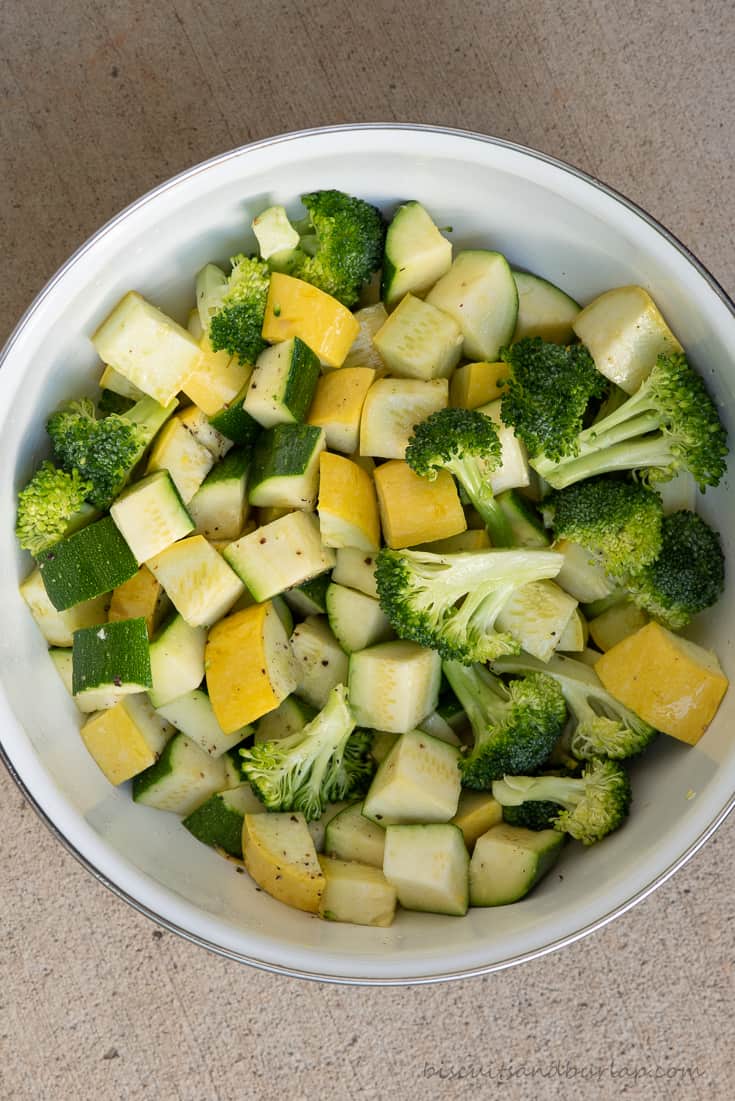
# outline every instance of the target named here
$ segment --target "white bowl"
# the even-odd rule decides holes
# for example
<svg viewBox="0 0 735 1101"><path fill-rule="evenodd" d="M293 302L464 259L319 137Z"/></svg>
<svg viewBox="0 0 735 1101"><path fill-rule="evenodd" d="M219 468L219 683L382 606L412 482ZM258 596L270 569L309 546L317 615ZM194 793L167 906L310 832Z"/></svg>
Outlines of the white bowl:
<svg viewBox="0 0 735 1101"><path fill-rule="evenodd" d="M371 983L421 982L491 971L545 953L590 932L630 907L681 866L716 828L732 805L735 788L734 700L727 697L715 722L697 747L687 748L663 736L633 773L634 803L629 823L592 852L570 845L557 869L523 903L498 909L474 909L463 919L402 912L391 929L373 929L327 923L288 908L257 892L249 878L188 835L176 817L132 804L128 788L114 789L104 779L77 736L78 716L45 653L45 646L16 590L31 563L17 551L13 535L14 495L46 449L44 419L59 400L80 393L95 378L96 358L88 337L122 293L133 287L183 320L192 301L193 275L205 261L228 256L246 245L251 215L273 202L292 203L299 193L322 187L337 187L390 208L397 200L420 198L441 225L450 225L456 246L487 246L504 252L513 263L546 276L583 302L612 286L636 282L649 289L731 421L734 383L735 318L732 306L710 275L668 232L627 200L574 169L535 152L475 134L417 126L376 125L332 128L278 137L215 158L158 187L108 223L65 264L25 314L3 353L0 386L2 461L0 465L0 590L4 626L0 643L0 726L4 758L27 797L63 843L100 879L139 910L182 935L232 958L293 975ZM703 638L715 648L727 673L735 671L729 632L735 593L731 586L716 610L704 617ZM726 483L702 499L701 512L723 533L725 552L731 558L735 526Z"/></svg>

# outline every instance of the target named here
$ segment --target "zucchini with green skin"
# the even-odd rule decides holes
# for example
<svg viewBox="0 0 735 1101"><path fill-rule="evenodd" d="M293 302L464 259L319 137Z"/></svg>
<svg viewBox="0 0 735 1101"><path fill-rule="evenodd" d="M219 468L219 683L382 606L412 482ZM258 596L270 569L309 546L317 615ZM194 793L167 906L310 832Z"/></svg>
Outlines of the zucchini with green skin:
<svg viewBox="0 0 735 1101"><path fill-rule="evenodd" d="M290 640L299 679L295 690L298 695L313 707L320 709L325 706L331 690L338 685L346 683L348 674L348 657L340 646L329 626L325 616L310 616L295 628Z"/></svg>
<svg viewBox="0 0 735 1101"><path fill-rule="evenodd" d="M212 758L184 734L178 733L167 744L159 760L133 779L133 797L135 801L154 808L184 816L190 814L213 794L224 789L226 781L225 766L222 758Z"/></svg>
<svg viewBox="0 0 735 1101"><path fill-rule="evenodd" d="M218 758L253 732L252 726L246 726L227 735L223 732L215 716L207 694L198 688L158 708L158 714L187 736L213 758Z"/></svg>
<svg viewBox="0 0 735 1101"><path fill-rule="evenodd" d="M47 592L40 570L36 568L20 586L20 594L27 605L35 622L45 639L51 646L62 647L71 647L73 643L73 635L76 630L107 621L110 597L108 593L74 605L66 610L58 611L54 606Z"/></svg>
<svg viewBox="0 0 735 1101"><path fill-rule="evenodd" d="M510 904L523 898L556 863L564 843L564 834L554 830L533 831L503 823L493 827L476 841L469 870L470 902L472 906L493 906Z"/></svg>
<svg viewBox="0 0 735 1101"><path fill-rule="evenodd" d="M74 633L72 689L78 703L86 710L106 709L115 705L124 695L145 691L152 686L152 681L146 620L142 618L118 621L78 630Z"/></svg>
<svg viewBox="0 0 735 1101"><path fill-rule="evenodd" d="M346 807L331 819L326 828L324 846L325 853L338 859L354 861L382 869L385 845L385 829L363 816L363 802L358 802Z"/></svg>
<svg viewBox="0 0 735 1101"><path fill-rule="evenodd" d="M304 617L315 614L326 613L326 596L331 580L331 574L326 572L296 587L284 592L283 596L286 602L296 614Z"/></svg>
<svg viewBox="0 0 735 1101"><path fill-rule="evenodd" d="M333 582L327 590L326 597L327 614L330 626L341 647L348 654L388 640L394 636L390 623L378 601L359 592Z"/></svg>
<svg viewBox="0 0 735 1101"><path fill-rule="evenodd" d="M466 914L469 903L469 857L461 830L450 822L412 825L391 825L387 827L383 871L386 879L395 886L400 904L406 909L460 916Z"/></svg>
<svg viewBox="0 0 735 1101"><path fill-rule="evenodd" d="M319 863L325 879L325 887L320 901L319 915L327 920L376 927L385 927L391 925L394 917L397 898L396 889L377 867L320 856Z"/></svg>
<svg viewBox="0 0 735 1101"><path fill-rule="evenodd" d="M574 340L573 324L581 309L577 302L555 285L540 277L530 273L513 270L512 274L518 291L518 314L512 343L528 337L539 337L548 342L567 345Z"/></svg>
<svg viewBox="0 0 735 1101"><path fill-rule="evenodd" d="M148 695L154 707L159 708L195 689L202 683L205 673L204 657L207 634L205 627L191 627L180 614L175 614L156 634L150 644L149 651L152 679L152 686Z"/></svg>
<svg viewBox="0 0 735 1101"><path fill-rule="evenodd" d="M452 260L452 244L441 233L422 204L414 199L399 206L387 230L382 273L381 292L383 300L390 310L408 293L421 297L450 269Z"/></svg>
<svg viewBox="0 0 735 1101"><path fill-rule="evenodd" d="M138 571L138 562L111 517L107 516L60 541L39 555L37 562L46 591L55 609L62 611L111 591L131 578Z"/></svg>
<svg viewBox="0 0 735 1101"><path fill-rule="evenodd" d="M284 591L311 579L333 567L335 561L334 552L322 544L317 521L313 514L295 511L259 528L228 546L223 557L241 579L256 601L262 602Z"/></svg>
<svg viewBox="0 0 735 1101"><path fill-rule="evenodd" d="M195 526L195 531L209 539L224 540L236 540L242 532L248 516L249 508L247 494L248 472L250 461L248 453L245 449L234 449L212 469L187 506Z"/></svg>
<svg viewBox="0 0 735 1101"><path fill-rule="evenodd" d="M254 450L250 474L249 500L252 505L260 507L275 507L310 510L314 508L317 496L319 476L319 457L326 445L325 435L323 429L307 424L278 424L262 433Z"/></svg>
<svg viewBox="0 0 735 1101"><path fill-rule="evenodd" d="M378 825L406 823L448 822L456 813L461 788L459 768L459 751L445 742L416 730L402 735L378 768L364 801L362 813Z"/></svg>
<svg viewBox="0 0 735 1101"><path fill-rule="evenodd" d="M266 429L277 424L303 422L312 399L320 371L319 360L312 350L297 336L264 349L259 356L250 379L243 407L245 412Z"/></svg>
<svg viewBox="0 0 735 1101"><path fill-rule="evenodd" d="M115 524L133 553L137 562L141 564L167 548L170 544L187 535L194 529L194 524L168 471L157 471L126 489L111 506L110 514Z"/></svg>
<svg viewBox="0 0 735 1101"><path fill-rule="evenodd" d="M493 363L498 360L500 349L509 343L515 329L518 312L518 291L508 261L499 253L486 250L467 250L457 254L450 269L434 286L426 297L426 301L449 314L458 324L463 334L465 358Z"/></svg>
<svg viewBox="0 0 735 1101"><path fill-rule="evenodd" d="M184 818L182 823L196 839L207 845L221 849L226 853L238 859L242 859L242 834L245 814L265 813L265 808L253 792L250 784L245 783L235 788L216 793Z"/></svg>
<svg viewBox="0 0 735 1101"><path fill-rule="evenodd" d="M316 715L316 709L294 695L289 695L273 711L269 712L258 721L254 739L255 744L278 740L289 736L303 729Z"/></svg>
<svg viewBox="0 0 735 1101"><path fill-rule="evenodd" d="M456 321L444 311L408 293L373 337L374 344L392 376L425 380L437 378L448 378L459 361L462 349L462 333Z"/></svg>
<svg viewBox="0 0 735 1101"><path fill-rule="evenodd" d="M249 380L240 390L232 401L210 417L210 424L224 436L248 450L253 447L262 430L260 425L245 409L244 404L248 393L249 385Z"/></svg>

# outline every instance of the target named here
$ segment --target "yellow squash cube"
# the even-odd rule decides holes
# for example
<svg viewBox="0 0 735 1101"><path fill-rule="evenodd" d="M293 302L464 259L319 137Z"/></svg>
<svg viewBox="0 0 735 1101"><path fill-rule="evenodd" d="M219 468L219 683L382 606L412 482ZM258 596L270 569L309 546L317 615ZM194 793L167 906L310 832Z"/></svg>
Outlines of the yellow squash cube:
<svg viewBox="0 0 735 1101"><path fill-rule="evenodd" d="M358 449L360 420L365 398L377 372L367 367L345 367L323 375L318 381L307 419L308 423L324 429L328 448L350 454Z"/></svg>
<svg viewBox="0 0 735 1101"><path fill-rule="evenodd" d="M117 785L131 778L156 762L157 755L129 711L126 700L122 700L111 709L96 712L81 728L81 735L87 749L111 784Z"/></svg>
<svg viewBox="0 0 735 1101"><path fill-rule="evenodd" d="M206 677L210 700L217 720L225 733L232 733L277 707L284 698L296 689L298 681L296 667L287 634L272 603L256 604L230 615L215 625L209 633L205 654Z"/></svg>
<svg viewBox="0 0 735 1101"><path fill-rule="evenodd" d="M113 591L108 617L110 622L141 617L145 619L149 638L170 604L160 583L146 566L142 566L134 576Z"/></svg>
<svg viewBox="0 0 735 1101"><path fill-rule="evenodd" d="M702 736L715 714L728 686L728 681L721 669L714 653L674 634L655 622L651 622L610 649L598 659L594 667L605 688L615 697L655 728L690 744L695 744Z"/></svg>
<svg viewBox="0 0 735 1101"><path fill-rule="evenodd" d="M392 460L379 466L374 473L384 537L387 543L394 550L450 537L466 530L466 520L453 477L443 469L433 482L420 477L403 460Z"/></svg>
<svg viewBox="0 0 735 1101"><path fill-rule="evenodd" d="M500 397L502 390L502 381L509 377L509 366L503 362L473 362L457 368L452 376L450 384L450 405L456 408L475 409Z"/></svg>
<svg viewBox="0 0 735 1101"><path fill-rule="evenodd" d="M251 877L266 892L283 903L308 912L317 913L326 882L319 863L314 843L302 813L271 813L267 814L244 814L242 841L244 863Z"/></svg>
<svg viewBox="0 0 735 1101"><path fill-rule="evenodd" d="M184 503L188 503L197 491L214 464L216 458L205 445L198 441L180 417L176 415L167 423L158 436L150 453L146 474L159 470L168 470Z"/></svg>
<svg viewBox="0 0 735 1101"><path fill-rule="evenodd" d="M217 413L233 400L248 381L253 368L249 365L240 363L237 356L232 356L226 351L213 351L207 334L203 334L199 340L200 354L196 367L186 380L182 390L190 400L209 417Z"/></svg>
<svg viewBox="0 0 735 1101"><path fill-rule="evenodd" d="M299 336L327 366L340 368L360 330L359 323L351 312L336 299L308 283L276 271L271 277L262 332L263 339L275 343Z"/></svg>
<svg viewBox="0 0 735 1101"><path fill-rule="evenodd" d="M380 526L377 501L373 478L362 467L348 459L329 452L323 452L320 456L320 474L318 510L322 542L329 547L355 547L365 551L378 550L380 546Z"/></svg>
<svg viewBox="0 0 735 1101"><path fill-rule="evenodd" d="M460 795L457 811L452 821L462 831L467 848L471 852L477 839L494 826L500 824L503 819L502 807L492 796L489 792L474 791L463 789Z"/></svg>

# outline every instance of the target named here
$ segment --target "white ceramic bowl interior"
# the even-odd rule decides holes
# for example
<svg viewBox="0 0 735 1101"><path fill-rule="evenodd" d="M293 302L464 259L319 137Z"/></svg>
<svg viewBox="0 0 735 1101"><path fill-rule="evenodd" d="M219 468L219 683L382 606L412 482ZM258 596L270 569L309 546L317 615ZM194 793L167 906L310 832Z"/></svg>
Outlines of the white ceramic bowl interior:
<svg viewBox="0 0 735 1101"><path fill-rule="evenodd" d="M202 264L248 247L251 216L274 201L298 208L297 195L316 188L336 187L379 203L388 213L400 199L420 198L441 225L452 226L455 246L484 246L500 250L515 264L541 274L584 303L608 287L634 282L647 287L720 402L726 423L732 423L735 318L722 292L685 250L642 212L590 179L544 156L477 135L428 128L377 125L328 129L276 138L221 156L164 184L119 215L76 253L36 300L10 339L0 373L0 516L0 596L4 613L0 652L0 732L7 761L37 809L88 867L133 905L187 936L235 958L292 974L367 982L425 981L498 968L558 947L620 913L662 880L699 846L728 810L735 788L735 753L732 740L735 703L730 696L699 746L689 749L663 736L634 772L634 803L629 823L592 852L570 845L554 873L521 905L472 911L463 919L402 912L389 930L326 923L278 904L182 829L176 817L132 804L127 785L115 790L104 779L77 736L78 716L46 655L46 648L16 590L31 561L17 551L13 535L14 495L45 451L44 417L60 400L81 393L96 380L97 361L88 337L121 295L133 287L182 321L192 304L193 276ZM732 622L735 588L731 586L716 610L704 618L705 638L732 677L735 668L728 624ZM729 559L735 531L727 481L702 499L702 514L721 529Z"/></svg>

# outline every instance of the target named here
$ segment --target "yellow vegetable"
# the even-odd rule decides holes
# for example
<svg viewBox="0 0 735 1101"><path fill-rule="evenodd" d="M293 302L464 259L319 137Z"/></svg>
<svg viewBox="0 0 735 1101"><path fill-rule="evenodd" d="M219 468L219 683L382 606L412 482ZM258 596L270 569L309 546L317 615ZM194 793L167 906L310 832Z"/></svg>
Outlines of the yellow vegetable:
<svg viewBox="0 0 735 1101"><path fill-rule="evenodd" d="M454 480L448 472L441 470L434 482L419 477L403 460L392 460L379 466L375 472L375 481L383 530L386 542L394 550L450 537L466 530L466 521Z"/></svg>
<svg viewBox="0 0 735 1101"><path fill-rule="evenodd" d="M304 341L325 364L332 367L341 367L361 328L351 311L331 296L308 283L275 271L271 277L262 332L263 338L273 344L296 336Z"/></svg>
<svg viewBox="0 0 735 1101"><path fill-rule="evenodd" d="M206 677L210 700L218 722L225 733L232 733L277 707L280 702L296 688L297 678L295 664L286 632L272 604L268 602L250 606L221 620L210 630L205 652Z"/></svg>
<svg viewBox="0 0 735 1101"><path fill-rule="evenodd" d="M472 791L463 789L460 796L456 814L451 821L462 831L467 848L471 852L477 839L494 826L502 822L503 818L502 807L489 793Z"/></svg>
<svg viewBox="0 0 735 1101"><path fill-rule="evenodd" d="M364 401L376 374L374 369L366 367L344 367L321 376L318 381L306 422L324 429L328 448L350 454L358 448L360 420Z"/></svg>
<svg viewBox="0 0 735 1101"><path fill-rule="evenodd" d="M380 526L376 494L373 478L360 466L348 459L329 452L322 452L320 456L320 474L318 508L321 535L324 545L337 548L352 547L367 551L378 550L380 546Z"/></svg>
<svg viewBox="0 0 735 1101"><path fill-rule="evenodd" d="M261 888L273 897L290 906L312 913L317 913L326 883L320 867L313 841L304 817L301 813L271 813L267 814L245 814L242 841L244 863L250 875Z"/></svg>
<svg viewBox="0 0 735 1101"><path fill-rule="evenodd" d="M475 409L498 398L502 392L501 381L508 378L510 368L503 362L475 362L457 368L452 376L450 384L450 406L460 408Z"/></svg>
<svg viewBox="0 0 735 1101"><path fill-rule="evenodd" d="M159 554L148 560L147 566L160 582L174 606L191 627L208 626L216 622L231 609L244 590L243 583L223 558L202 535L193 535L172 544Z"/></svg>
<svg viewBox="0 0 735 1101"><path fill-rule="evenodd" d="M122 700L111 709L96 712L81 728L81 735L87 749L111 784L117 785L133 777L156 762L157 756L129 711L126 700Z"/></svg>
<svg viewBox="0 0 735 1101"><path fill-rule="evenodd" d="M145 618L149 638L151 638L155 629L166 610L170 605L160 583L144 564L134 576L113 591L108 617L110 622L140 617Z"/></svg>
<svg viewBox="0 0 735 1101"><path fill-rule="evenodd" d="M421 545L418 549L440 554L451 554L490 549L491 543L484 525L482 528L474 528L445 539L441 539L434 542Z"/></svg>
<svg viewBox="0 0 735 1101"><path fill-rule="evenodd" d="M199 340L200 355L194 370L186 380L182 390L209 418L231 403L248 381L253 367L246 364L240 364L237 356L232 356L226 351L213 352L208 334L204 333Z"/></svg>
<svg viewBox="0 0 735 1101"><path fill-rule="evenodd" d="M614 696L654 727L689 744L696 744L713 718L728 687L728 681L721 669L714 653L674 634L656 623L651 622L613 647L598 659L594 667L605 688Z"/></svg>

